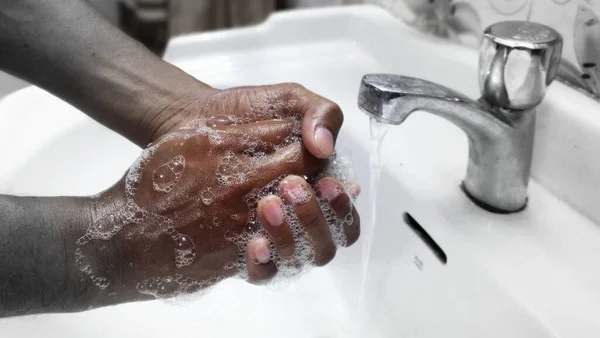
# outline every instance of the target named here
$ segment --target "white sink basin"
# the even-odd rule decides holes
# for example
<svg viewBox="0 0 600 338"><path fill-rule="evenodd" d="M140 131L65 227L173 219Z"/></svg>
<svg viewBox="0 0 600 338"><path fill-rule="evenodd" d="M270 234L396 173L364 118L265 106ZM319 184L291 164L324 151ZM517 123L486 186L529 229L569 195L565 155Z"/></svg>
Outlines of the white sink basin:
<svg viewBox="0 0 600 338"><path fill-rule="evenodd" d="M366 195L357 202L364 227L375 231L367 284L365 330L359 333L352 317L360 288L361 244L341 252L329 267L317 269L278 292L236 281L226 281L198 300L180 305L151 302L116 306L78 314L40 316L0 320L0 336L95 337L136 335L148 337L339 337L600 337L600 315L600 197L600 163L595 144L600 145L600 119L598 103L556 82L539 110L533 174L528 209L513 215L494 215L475 207L459 188L467 163L467 139L458 128L432 115L415 113L403 126L391 127L384 143L385 170L379 190L376 228L369 223L371 210ZM262 25L251 28L177 38L171 42L164 58L215 87L295 81L339 103L347 116L339 145L352 153L363 192L369 190L369 149L368 118L355 107L361 75L376 72L396 73L435 81L476 98L477 94L477 52L416 33L377 7L362 6L292 12L275 15ZM56 195L94 194L118 180L140 150L39 88L29 87L0 101L0 158L12 159L0 167L0 189L17 194ZM404 212L410 213L446 253L447 263L443 264L403 220Z"/></svg>

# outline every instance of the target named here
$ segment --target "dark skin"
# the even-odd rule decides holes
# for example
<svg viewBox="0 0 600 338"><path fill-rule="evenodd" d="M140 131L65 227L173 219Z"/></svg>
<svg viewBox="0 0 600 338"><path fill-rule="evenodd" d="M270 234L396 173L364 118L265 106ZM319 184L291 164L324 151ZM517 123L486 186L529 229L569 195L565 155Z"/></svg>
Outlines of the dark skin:
<svg viewBox="0 0 600 338"><path fill-rule="evenodd" d="M322 178L311 186L301 177L318 175L333 151L335 139L342 125L343 115L336 104L296 84L285 84L216 90L162 60L103 20L82 2L75 0L5 0L0 3L0 68L39 86L66 101L142 148L156 149L139 170L140 178L134 193L126 189L133 182L127 176L105 191L93 197L23 197L0 195L0 317L53 312L73 312L106 305L154 298L147 293L139 292L139 283L154 278L168 278L178 273L202 282L200 288L243 271L251 283L266 282L277 274L277 263L272 259L274 250L280 258L296 264L307 263L294 260L298 246L287 217L282 216L282 209L292 208L313 251L310 263L321 267L333 259L336 249L328 226L317 202L317 195L325 200L340 218L352 213L352 222L341 226L348 246L358 239L360 220L350 201L360 192L357 185L342 185L333 178ZM224 184L214 174L222 169L219 161L226 157L233 158L251 174ZM176 184L168 193L152 187L162 179L156 174L170 165L168 175L179 173ZM243 199L252 189L261 187L279 177L284 177L254 204L250 205ZM261 141L263 156L254 158L244 153L248 139ZM116 215L137 215L138 209L131 211L131 203L148 215L134 222L121 221ZM118 223L121 228L108 238L97 238L98 228L102 231ZM190 241L194 243L194 260L188 264L178 264L177 257L188 257ZM211 203L207 204L200 198L207 188L214 188ZM255 233L240 249L239 243L230 239ZM198 123L208 122L211 135L197 128ZM302 141L285 143L298 130ZM248 222L254 212L258 221L248 230ZM105 289L98 287L98 275L106 279ZM209 137L215 133L225 137L214 143ZM179 155L185 159L185 167L177 160ZM306 193L303 199L297 199L298 191ZM107 218L121 222L103 223Z"/></svg>

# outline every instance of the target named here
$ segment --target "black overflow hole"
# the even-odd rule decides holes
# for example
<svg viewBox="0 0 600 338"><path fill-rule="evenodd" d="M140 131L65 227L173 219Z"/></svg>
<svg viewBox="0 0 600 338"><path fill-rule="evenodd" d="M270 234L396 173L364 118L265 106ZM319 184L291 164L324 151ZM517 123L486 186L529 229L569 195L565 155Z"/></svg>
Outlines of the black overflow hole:
<svg viewBox="0 0 600 338"><path fill-rule="evenodd" d="M447 262L447 256L444 251L427 232L410 214L405 212L404 215L404 221L424 243L428 247L441 263L445 265Z"/></svg>

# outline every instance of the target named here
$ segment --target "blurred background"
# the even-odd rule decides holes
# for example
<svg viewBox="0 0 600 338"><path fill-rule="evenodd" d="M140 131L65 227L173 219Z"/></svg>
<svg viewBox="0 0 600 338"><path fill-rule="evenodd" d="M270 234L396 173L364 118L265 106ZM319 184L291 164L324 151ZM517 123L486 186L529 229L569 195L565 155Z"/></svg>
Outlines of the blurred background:
<svg viewBox="0 0 600 338"><path fill-rule="evenodd" d="M600 95L600 67L586 68L585 65L598 64L600 59L600 12L600 1L594 0L85 0L109 21L131 36L145 45L157 55L162 55L169 39L178 35L259 24L275 11L312 7L332 6L365 3L373 4L383 7L411 26L424 32L453 40L476 48L485 25L504 20L532 20L551 26L558 30L564 37L563 59L557 75L560 80L592 94ZM0 72L0 97L28 84Z"/></svg>
<svg viewBox="0 0 600 338"><path fill-rule="evenodd" d="M162 55L170 37L195 32L199 32L250 25L263 22L273 11L305 7L324 6L363 3L365 0L85 0L103 16L109 21L131 36L145 45L157 55ZM27 85L27 83L0 71L0 98ZM366 0L373 2L378 0Z"/></svg>
<svg viewBox="0 0 600 338"><path fill-rule="evenodd" d="M325 6L361 3L365 0L86 0L107 19L135 38L143 43L157 54L162 54L169 38L175 36L193 32L198 32L256 24L264 20L274 11L304 7Z"/></svg>

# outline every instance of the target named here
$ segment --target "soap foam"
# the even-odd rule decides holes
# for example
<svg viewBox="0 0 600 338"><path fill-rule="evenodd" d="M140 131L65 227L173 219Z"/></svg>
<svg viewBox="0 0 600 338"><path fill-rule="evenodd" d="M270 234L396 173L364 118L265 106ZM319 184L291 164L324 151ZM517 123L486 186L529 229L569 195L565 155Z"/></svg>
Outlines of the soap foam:
<svg viewBox="0 0 600 338"><path fill-rule="evenodd" d="M209 287L224 279L221 277L213 277L201 280L191 277L187 277L179 273L176 274L164 277L153 277L142 281L137 284L136 288L139 293L152 296L158 299L166 299L174 297L181 297L189 294L201 292L206 292Z"/></svg>
<svg viewBox="0 0 600 338"><path fill-rule="evenodd" d="M90 260L82 252L80 248L77 248L74 255L75 259L75 265L79 270L90 278L94 285L101 289L106 289L111 283L104 277L97 276L93 273Z"/></svg>
<svg viewBox="0 0 600 338"><path fill-rule="evenodd" d="M227 125L249 123L255 120L288 118L287 112L295 103L286 102L276 95L256 104L250 114L243 117L227 116L193 121L187 124L180 133L173 133L148 146L132 166L126 176L125 185L127 204L111 214L105 215L88 226L85 234L76 243L82 247L92 240L111 240L125 225L131 230L128 234L136 233L154 237L160 234L167 234L173 241L174 258L176 269L191 265L196 258L197 250L192 238L175 230L173 221L168 218L141 208L133 201L142 180L143 171L155 153L163 144L176 138L185 139L202 136L215 146L224 144L226 134L217 128ZM295 256L290 258L281 257L268 233L260 226L256 211L258 201L269 195L280 195L278 187L285 176L281 176L262 187L254 189L242 198L249 209L242 233L234 235L228 231L224 236L238 247L238 259L223 266L224 270L235 270L239 278L247 278L245 252L249 242L254 238L263 237L271 242L271 260L279 269L274 285L303 274L314 265L315 250L309 237L295 213L294 206L284 202L283 209L284 219L289 224L295 243ZM287 161L295 162L301 154L301 120L296 116L292 121L294 125L291 133L277 144L266 142L247 134L240 136L245 145L240 155L228 149L219 161L216 172L217 186L206 186L199 196L205 206L209 207L225 192L235 186L242 185L255 175L260 174L259 165L264 158L274 152L294 145L295 152L288 156ZM221 277L199 280L177 273L170 276L149 278L136 284L140 293L163 298L199 291L219 281ZM153 172L152 189L159 192L168 193L175 189L185 170L185 158L181 155L176 155ZM317 199L329 226L334 244L339 247L348 244L343 228L345 223L352 224L352 207L349 205L350 214L339 218L324 199ZM316 177L305 177L310 184L325 176L333 176L345 187L354 180L350 161L340 156L334 156L329 162L324 172ZM95 276L92 272L92 266L78 247L75 254L77 268L91 278L95 285L104 289L111 284L106 278ZM297 203L306 203L316 193L303 187L289 192ZM219 227L222 223L218 216L213 216L205 226ZM241 220L240 214L230 214L231 220L237 221ZM204 210L198 210L198 217L204 216Z"/></svg>

